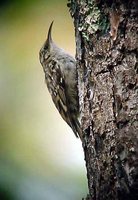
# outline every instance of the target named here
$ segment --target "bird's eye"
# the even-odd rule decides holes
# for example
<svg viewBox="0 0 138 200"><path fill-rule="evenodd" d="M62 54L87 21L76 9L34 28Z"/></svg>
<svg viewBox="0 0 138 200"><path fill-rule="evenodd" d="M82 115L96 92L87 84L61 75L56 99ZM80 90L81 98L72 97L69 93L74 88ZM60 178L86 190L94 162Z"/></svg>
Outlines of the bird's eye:
<svg viewBox="0 0 138 200"><path fill-rule="evenodd" d="M48 45L44 45L44 50L47 51L48 49Z"/></svg>
<svg viewBox="0 0 138 200"><path fill-rule="evenodd" d="M44 45L44 50L48 51L47 50L49 49L45 46Z"/></svg>

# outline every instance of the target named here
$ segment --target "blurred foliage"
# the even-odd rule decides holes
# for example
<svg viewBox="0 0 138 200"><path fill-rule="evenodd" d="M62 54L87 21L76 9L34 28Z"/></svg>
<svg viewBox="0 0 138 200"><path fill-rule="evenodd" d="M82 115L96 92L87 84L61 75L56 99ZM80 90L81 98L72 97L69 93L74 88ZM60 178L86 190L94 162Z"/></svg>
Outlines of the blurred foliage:
<svg viewBox="0 0 138 200"><path fill-rule="evenodd" d="M5 0L0 2L0 200L58 200L79 200L82 196L86 196L86 173L83 158L83 154L80 141L76 139L74 135L70 129L61 118L54 106L50 96L46 88L44 81L44 76L42 68L39 62L38 55L40 49L46 37L47 31L50 23L54 18L53 37L55 42L72 54L75 54L74 29L65 0L58 1L54 0L49 1L47 0L34 1L22 0Z"/></svg>

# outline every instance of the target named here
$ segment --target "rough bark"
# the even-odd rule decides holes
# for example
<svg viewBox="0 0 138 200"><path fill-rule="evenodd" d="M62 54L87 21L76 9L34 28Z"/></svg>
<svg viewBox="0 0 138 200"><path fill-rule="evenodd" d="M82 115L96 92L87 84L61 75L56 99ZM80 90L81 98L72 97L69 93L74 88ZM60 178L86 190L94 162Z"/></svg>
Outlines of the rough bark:
<svg viewBox="0 0 138 200"><path fill-rule="evenodd" d="M82 128L83 130L83 146L86 163L89 193L87 200L117 200L138 199L138 123L137 119L138 103L137 66L138 34L137 0L131 0L127 1L119 0L86 0L70 0L68 5L70 8L70 12L74 20L75 31L76 35L76 54L78 77L78 85Z"/></svg>

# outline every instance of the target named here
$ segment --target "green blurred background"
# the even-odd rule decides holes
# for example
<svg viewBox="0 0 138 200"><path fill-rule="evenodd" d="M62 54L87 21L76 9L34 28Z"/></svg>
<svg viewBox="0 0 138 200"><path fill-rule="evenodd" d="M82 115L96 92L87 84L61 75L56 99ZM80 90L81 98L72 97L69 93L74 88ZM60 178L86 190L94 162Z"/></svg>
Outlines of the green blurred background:
<svg viewBox="0 0 138 200"><path fill-rule="evenodd" d="M44 76L42 68L39 62L38 53L46 37L48 28L52 20L54 20L53 32L52 34L55 42L71 54L75 56L75 43L73 23L66 5L66 0L62 0L58 1L54 0L19 0L1 0L0 3L0 200L79 200L86 196L87 190L87 186L85 166L83 153L80 140L76 139L73 133L66 123L62 120L51 99L44 82Z"/></svg>

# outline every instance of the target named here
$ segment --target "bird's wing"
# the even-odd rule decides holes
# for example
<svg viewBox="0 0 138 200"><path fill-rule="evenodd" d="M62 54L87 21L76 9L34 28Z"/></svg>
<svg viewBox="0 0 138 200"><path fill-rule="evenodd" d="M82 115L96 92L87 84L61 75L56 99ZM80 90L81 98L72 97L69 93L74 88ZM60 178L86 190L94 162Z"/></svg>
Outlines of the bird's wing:
<svg viewBox="0 0 138 200"><path fill-rule="evenodd" d="M73 131L78 138L78 128L80 128L80 126L78 120L79 119L75 119L70 112L68 100L68 98L66 94L66 89L65 78L62 72L61 71L60 66L56 63L54 67L53 68L51 81L48 85L48 88L50 93L52 97L52 99L55 105L62 117L68 124L73 130Z"/></svg>

